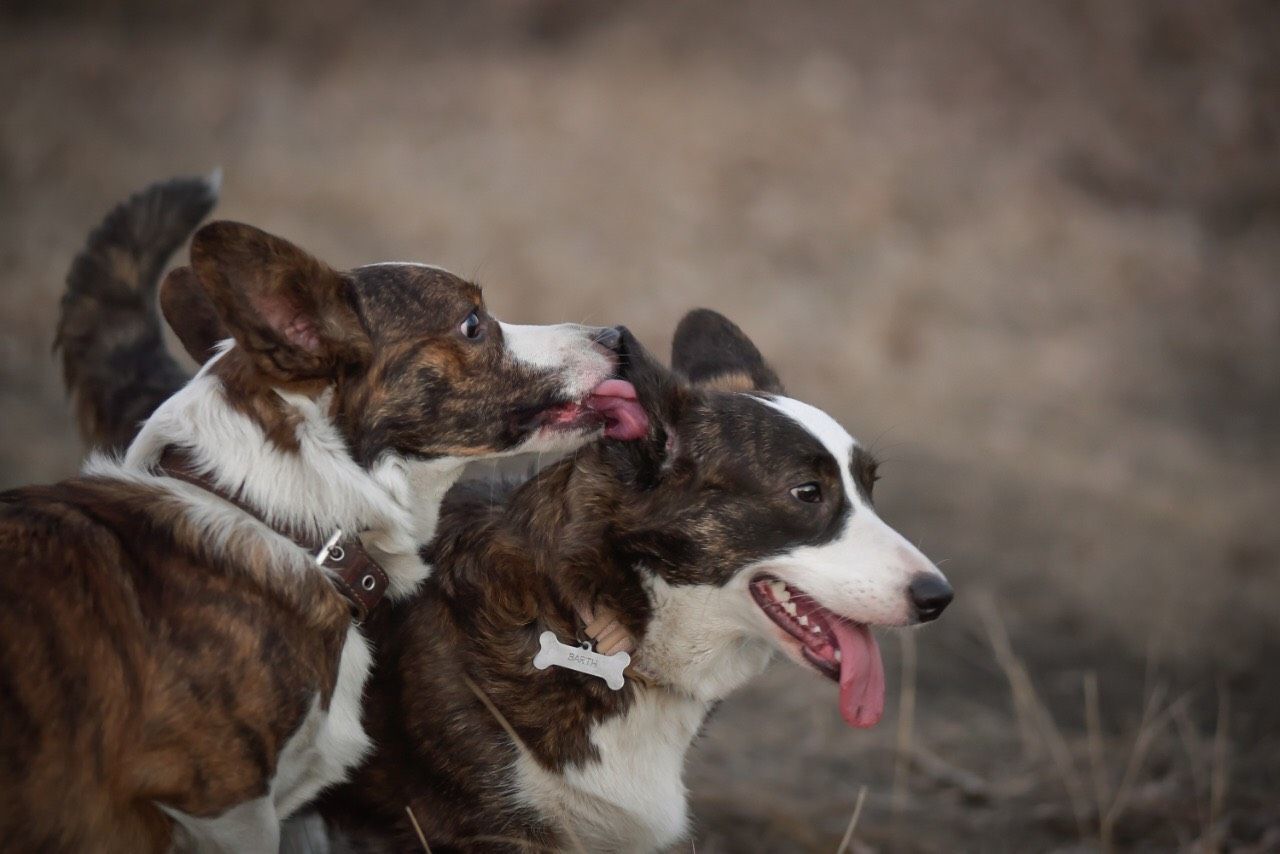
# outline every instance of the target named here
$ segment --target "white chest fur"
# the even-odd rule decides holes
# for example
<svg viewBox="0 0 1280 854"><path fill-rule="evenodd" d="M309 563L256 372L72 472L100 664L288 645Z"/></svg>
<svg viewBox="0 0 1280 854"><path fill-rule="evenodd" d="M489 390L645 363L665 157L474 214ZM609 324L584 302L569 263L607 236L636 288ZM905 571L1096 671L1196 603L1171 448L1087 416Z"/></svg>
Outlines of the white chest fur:
<svg viewBox="0 0 1280 854"><path fill-rule="evenodd" d="M322 789L344 779L349 771L364 758L372 744L361 724L361 702L365 683L370 672L371 656L368 643L357 627L351 626L341 654L337 678L328 710L320 709L318 696L303 723L286 744L281 754L271 792L280 819L286 818L317 795Z"/></svg>
<svg viewBox="0 0 1280 854"><path fill-rule="evenodd" d="M590 737L601 758L568 768L561 775L547 771L526 755L516 765L520 798L554 822L569 822L580 842L590 851L643 852L658 850L677 842L688 830L687 795L682 778L686 753L709 708L706 703L660 690L642 690L627 712L595 726Z"/></svg>
<svg viewBox="0 0 1280 854"><path fill-rule="evenodd" d="M368 643L355 626L350 627L340 658L337 680L328 710L321 709L318 695L297 731L292 735L281 752L268 796L242 803L213 818L197 818L160 805L182 827L174 851L217 852L231 854L277 854L281 822L314 798L322 789L344 779L349 771L362 760L373 744L361 726L361 699L372 661Z"/></svg>

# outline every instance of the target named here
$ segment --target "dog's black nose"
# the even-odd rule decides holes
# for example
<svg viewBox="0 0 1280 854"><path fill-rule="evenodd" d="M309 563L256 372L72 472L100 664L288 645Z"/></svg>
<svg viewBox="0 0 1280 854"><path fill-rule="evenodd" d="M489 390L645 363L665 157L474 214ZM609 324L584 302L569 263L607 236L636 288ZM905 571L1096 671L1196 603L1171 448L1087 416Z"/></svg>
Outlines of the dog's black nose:
<svg viewBox="0 0 1280 854"><path fill-rule="evenodd" d="M596 331L594 335L594 342L608 350L616 352L621 348L623 339L623 327L605 327Z"/></svg>
<svg viewBox="0 0 1280 854"><path fill-rule="evenodd" d="M909 593L920 622L928 622L937 618L953 599L953 590L947 581L939 575L923 574L915 577L909 585Z"/></svg>

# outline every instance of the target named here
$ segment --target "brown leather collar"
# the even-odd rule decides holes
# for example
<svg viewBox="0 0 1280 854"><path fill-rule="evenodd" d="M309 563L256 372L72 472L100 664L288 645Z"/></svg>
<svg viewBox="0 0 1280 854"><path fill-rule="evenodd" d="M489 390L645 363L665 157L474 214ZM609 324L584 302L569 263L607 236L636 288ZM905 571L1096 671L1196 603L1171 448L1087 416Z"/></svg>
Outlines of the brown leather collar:
<svg viewBox="0 0 1280 854"><path fill-rule="evenodd" d="M358 538L337 532L326 541L320 542L269 526L311 554L317 566L329 570L327 574L337 589L350 602L354 622L361 623L384 597L389 583L385 570L368 555ZM208 476L198 472L188 451L174 446L166 446L156 467L161 474L181 480L218 496L267 524L260 514L235 495L230 495L216 486Z"/></svg>

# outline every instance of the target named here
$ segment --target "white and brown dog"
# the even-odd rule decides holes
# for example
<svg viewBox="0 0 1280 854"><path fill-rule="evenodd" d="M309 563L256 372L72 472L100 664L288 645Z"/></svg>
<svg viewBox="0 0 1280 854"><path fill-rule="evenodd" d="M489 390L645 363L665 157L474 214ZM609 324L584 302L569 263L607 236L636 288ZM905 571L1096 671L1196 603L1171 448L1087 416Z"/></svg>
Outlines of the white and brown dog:
<svg viewBox="0 0 1280 854"><path fill-rule="evenodd" d="M775 375L740 329L713 311L688 314L675 334L672 373L658 364L624 333L625 367L651 422L642 441L595 443L526 482L504 502L456 491L445 504L438 536L427 554L439 571L417 593L382 613L368 628L379 649L365 714L375 750L349 781L323 794L319 809L344 843L359 851L413 851L418 844L404 809L410 805L433 850L519 850L530 846L599 851L654 851L678 842L689 827L683 773L686 753L711 708L760 672L777 651L839 684L839 710L850 726L869 727L880 719L884 705L884 673L872 626L908 626L937 618L953 597L950 586L930 561L878 516L871 501L877 465L869 453L826 413L784 395ZM638 643L634 660L640 669L620 692L579 671L534 666L542 632L571 642L578 629L573 604L584 601L613 612ZM480 691L520 737L517 744L468 684Z"/></svg>
<svg viewBox="0 0 1280 854"><path fill-rule="evenodd" d="M839 710L852 727L877 723L884 707L884 673L872 626L903 626L935 619L951 600L951 588L933 565L878 517L871 503L877 464L829 415L784 395L776 376L741 330L720 315L704 310L687 315L674 336L672 373L658 364L625 332L620 345L624 375L633 383L644 413L627 412L641 441L597 443L540 473L503 499L485 490L456 489L445 501L437 537L424 555L438 570L418 592L376 615L365 626L378 649L363 714L375 750L349 781L322 794L319 807L342 848L364 851L418 851L421 845L404 809L411 807L433 850L518 850L543 847L617 851L661 850L687 832L684 757L710 708L759 673L777 650L839 684ZM566 642L581 636L580 604L617 616L619 626L601 645L616 647L620 636L640 639L629 681L619 692L588 675L534 664L546 631ZM197 357L202 351L199 310L169 316Z"/></svg>
<svg viewBox="0 0 1280 854"><path fill-rule="evenodd" d="M278 237L243 224L217 221L193 237L189 265L170 274L173 291L203 298L231 337L184 387L171 362L147 362L162 347L149 300L165 259L211 207L214 189L205 181L180 181L153 188L113 211L72 269L59 339L84 421L114 411L116 438L131 431L120 419L160 402L120 461L99 456L75 480L0 494L0 792L0 849L19 851L162 852L175 845L207 850L275 852L280 821L367 756L372 744L361 722L361 699L372 661L359 620L385 590L392 601L405 599L430 572L417 549L434 537L441 499L469 460L533 450L570 450L605 431L622 439L638 434L630 385L614 379L619 332L574 326L510 327L488 314L478 287L433 266L391 262L339 272ZM147 402L111 405L141 387L96 381L109 374L143 376Z"/></svg>

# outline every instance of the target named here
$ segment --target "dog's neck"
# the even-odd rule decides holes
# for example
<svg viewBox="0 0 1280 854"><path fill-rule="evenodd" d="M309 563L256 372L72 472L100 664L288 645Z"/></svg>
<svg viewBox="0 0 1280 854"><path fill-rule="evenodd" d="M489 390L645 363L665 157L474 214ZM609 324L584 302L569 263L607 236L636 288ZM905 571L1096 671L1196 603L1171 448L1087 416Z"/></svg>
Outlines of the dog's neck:
<svg viewBox="0 0 1280 854"><path fill-rule="evenodd" d="M514 712L525 715L518 723L535 731L547 728L548 709L573 721L588 752L548 754L539 748L516 764L521 783L550 814L563 814L589 849L644 850L668 846L683 834L687 823L683 771L689 749L714 705L761 673L771 658L771 647L743 630L723 608L724 589L705 585L671 586L649 568L627 556L622 567L612 561L628 553L626 527L615 508L635 504L636 495L620 485L615 472L594 468L598 458L589 449L556 470L546 471L518 493L499 523L519 531L517 550L528 558L523 585L541 571L550 600L563 606L590 586L589 577L597 578L599 599L620 610L635 602L630 612L618 610L618 618L643 636L631 661L639 676L615 702L597 688L569 699L550 686L529 716L527 697ZM484 609L499 613L514 584L477 574L490 589ZM558 546L594 529L594 563L588 545L567 563L559 561ZM495 671L511 666L492 656L484 663ZM528 631L512 622L510 632ZM600 513L593 526L582 523ZM490 649L509 651L511 644Z"/></svg>
<svg viewBox="0 0 1280 854"><path fill-rule="evenodd" d="M167 446L184 447L197 468L224 494L234 496L252 509L271 527L321 542L336 530L359 535L389 576L389 593L395 597L409 593L430 570L418 557L419 545L433 538L444 493L462 473L463 463L457 460L417 461L386 456L367 469L356 463L330 416L333 389L324 389L315 395L267 390L259 392L279 396L271 402L287 412L297 446L283 449L270 439L264 425L231 402L216 363L227 355L227 350L208 362L189 384L162 404L144 425L126 453L125 468L151 471Z"/></svg>
<svg viewBox="0 0 1280 854"><path fill-rule="evenodd" d="M597 450L588 448L570 460L542 472L513 495L505 523L520 531L526 552L547 578L547 588L558 602L590 602L584 591L593 587L591 576L602 585L608 607L618 613L620 621L644 635L632 660L652 684L709 704L722 700L762 672L772 657L772 646L743 629L733 616L721 613L725 589L704 585L671 585L642 563L614 567L609 556L625 552L626 534L609 520L610 508L628 507L636 503ZM585 554L563 553L564 544L582 541ZM581 501L592 508L587 513L572 506ZM646 612L647 621L634 621L640 611Z"/></svg>
<svg viewBox="0 0 1280 854"><path fill-rule="evenodd" d="M741 631L733 621L717 614L713 598L726 595L724 589L702 585L673 586L654 575L648 586L654 610L634 659L644 672L652 674L661 683L708 704L723 700L762 672L772 658L772 649L768 644Z"/></svg>

